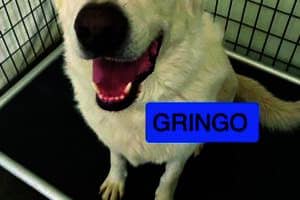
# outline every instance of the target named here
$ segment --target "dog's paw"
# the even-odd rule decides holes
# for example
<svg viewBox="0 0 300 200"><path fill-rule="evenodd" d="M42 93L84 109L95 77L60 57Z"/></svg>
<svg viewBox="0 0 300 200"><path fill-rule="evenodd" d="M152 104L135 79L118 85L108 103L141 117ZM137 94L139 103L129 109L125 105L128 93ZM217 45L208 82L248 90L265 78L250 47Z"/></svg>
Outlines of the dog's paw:
<svg viewBox="0 0 300 200"><path fill-rule="evenodd" d="M124 191L125 183L126 182L118 180L120 181L111 180L110 177L107 177L105 181L103 183L100 188L100 193L102 197L102 200L119 200L123 197Z"/></svg>

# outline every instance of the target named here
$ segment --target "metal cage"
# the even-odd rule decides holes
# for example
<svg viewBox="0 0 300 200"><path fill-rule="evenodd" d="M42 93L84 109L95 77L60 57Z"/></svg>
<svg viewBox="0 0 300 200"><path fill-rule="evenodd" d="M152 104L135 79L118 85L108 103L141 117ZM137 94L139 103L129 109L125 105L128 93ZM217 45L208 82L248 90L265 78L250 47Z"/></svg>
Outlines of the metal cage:
<svg viewBox="0 0 300 200"><path fill-rule="evenodd" d="M300 0L208 0L206 6L207 11L211 12L214 17L226 31L225 34L225 45L228 55L243 62L289 80L300 85L300 63ZM61 41L62 37L55 10L51 0L0 0L0 108L6 104L10 99L54 60L62 53ZM28 171L0 152L0 165L8 170L43 194L51 199L69 199L61 193L30 172Z"/></svg>
<svg viewBox="0 0 300 200"><path fill-rule="evenodd" d="M56 13L51 0L1 0L0 3L0 96L12 86L47 55L52 50L61 42L61 32L57 22Z"/></svg>
<svg viewBox="0 0 300 200"><path fill-rule="evenodd" d="M245 60L250 59L258 65L263 64L269 68L277 71L277 75L282 75L286 73L294 77L300 77L300 57L295 55L300 55L300 0L276 0L272 1L264 0L213 0L211 1L207 1L207 10L212 13L215 19L225 30L225 46L228 51L239 54L238 58L245 61Z"/></svg>
<svg viewBox="0 0 300 200"><path fill-rule="evenodd" d="M299 0L277 0L273 1L259 0L209 0L206 5L206 9L214 15L216 21L225 29L225 45L229 55L242 60L260 67L277 75L289 78L295 82L300 83L292 77L300 77L300 58L295 55L300 55L300 4ZM60 44L62 36L58 23L54 7L51 0L0 0L0 97L2 95L36 65L56 47ZM287 73L292 76L283 76Z"/></svg>

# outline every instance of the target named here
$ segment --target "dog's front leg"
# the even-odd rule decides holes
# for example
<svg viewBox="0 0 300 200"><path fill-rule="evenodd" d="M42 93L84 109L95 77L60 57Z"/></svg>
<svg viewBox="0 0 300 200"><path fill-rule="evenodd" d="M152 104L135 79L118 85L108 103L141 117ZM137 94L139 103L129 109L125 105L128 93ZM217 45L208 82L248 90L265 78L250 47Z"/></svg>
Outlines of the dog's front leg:
<svg viewBox="0 0 300 200"><path fill-rule="evenodd" d="M177 186L178 180L183 170L187 159L183 159L181 160L177 160L171 161L166 164L166 168L164 173L160 180L160 183L156 191L155 198L155 200L173 200L174 194Z"/></svg>
<svg viewBox="0 0 300 200"><path fill-rule="evenodd" d="M101 186L100 191L103 200L117 200L122 198L123 197L126 178L127 176L127 170L126 166L127 164L125 159L119 154L117 154L111 151L110 154L110 161L111 165L109 173L107 177Z"/></svg>

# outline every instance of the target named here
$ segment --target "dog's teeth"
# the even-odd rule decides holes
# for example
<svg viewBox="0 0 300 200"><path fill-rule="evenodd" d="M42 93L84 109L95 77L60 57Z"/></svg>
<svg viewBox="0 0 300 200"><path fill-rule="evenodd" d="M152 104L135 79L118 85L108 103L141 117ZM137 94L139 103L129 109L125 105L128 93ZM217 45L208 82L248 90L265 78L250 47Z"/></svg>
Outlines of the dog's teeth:
<svg viewBox="0 0 300 200"><path fill-rule="evenodd" d="M132 87L132 82L128 83L124 90L124 93L122 95L113 97L109 96L105 96L102 94L101 93L98 85L94 83L92 83L92 85L95 90L96 91L99 98L100 99L106 102L118 102L125 99L126 97L126 95L128 95Z"/></svg>
<svg viewBox="0 0 300 200"><path fill-rule="evenodd" d="M126 62L126 60L124 59L116 58L108 57L104 57L104 59L108 61L119 62Z"/></svg>
<svg viewBox="0 0 300 200"><path fill-rule="evenodd" d="M124 62L124 60L115 58L114 60L117 62Z"/></svg>
<svg viewBox="0 0 300 200"><path fill-rule="evenodd" d="M132 82L128 83L124 91L125 94L129 94L130 91L132 86Z"/></svg>
<svg viewBox="0 0 300 200"><path fill-rule="evenodd" d="M104 57L105 60L109 61L113 61L113 58L109 57Z"/></svg>
<svg viewBox="0 0 300 200"><path fill-rule="evenodd" d="M100 93L100 91L98 86L94 83L92 83L92 85L95 90L99 95Z"/></svg>

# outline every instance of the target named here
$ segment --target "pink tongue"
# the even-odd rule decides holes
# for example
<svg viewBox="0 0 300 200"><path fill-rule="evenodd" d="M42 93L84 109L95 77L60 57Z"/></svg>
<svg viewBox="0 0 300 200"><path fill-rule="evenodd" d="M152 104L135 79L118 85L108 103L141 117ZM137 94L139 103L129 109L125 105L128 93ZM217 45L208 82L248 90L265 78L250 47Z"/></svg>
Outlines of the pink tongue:
<svg viewBox="0 0 300 200"><path fill-rule="evenodd" d="M104 60L100 58L93 60L93 80L96 84L102 95L108 97L118 97L124 94L124 90L128 83L133 82L138 76L140 74L146 71L151 65L149 58L148 52L147 52L137 60L133 62L120 62L110 61Z"/></svg>
<svg viewBox="0 0 300 200"><path fill-rule="evenodd" d="M149 48L141 57L134 61L130 62L122 62L110 61L99 58L93 60L93 80L96 85L100 91L101 95L108 97L119 97L124 94L124 91L128 83L135 81L139 75L147 71L151 68L152 64L150 60L150 56L157 56L159 44L157 41L154 41Z"/></svg>

